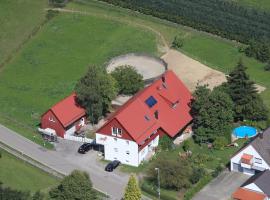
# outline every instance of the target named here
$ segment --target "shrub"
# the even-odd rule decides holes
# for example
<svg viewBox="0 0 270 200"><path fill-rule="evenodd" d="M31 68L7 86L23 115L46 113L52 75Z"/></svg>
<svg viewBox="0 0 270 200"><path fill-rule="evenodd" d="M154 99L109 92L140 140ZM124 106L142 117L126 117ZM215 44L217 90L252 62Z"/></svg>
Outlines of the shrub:
<svg viewBox="0 0 270 200"><path fill-rule="evenodd" d="M191 183L194 184L198 182L201 178L205 176L206 172L204 168L200 167L194 167L192 171L193 172L190 178Z"/></svg>
<svg viewBox="0 0 270 200"><path fill-rule="evenodd" d="M216 177L223 171L224 167L222 165L218 165L216 169L212 172L212 176L215 178Z"/></svg>
<svg viewBox="0 0 270 200"><path fill-rule="evenodd" d="M171 150L173 146L173 142L171 138L169 136L165 135L163 136L162 136L159 142L159 146L161 149L162 150Z"/></svg>
<svg viewBox="0 0 270 200"><path fill-rule="evenodd" d="M190 151L191 145L191 140L185 140L183 143L183 149L186 153L189 149Z"/></svg>
<svg viewBox="0 0 270 200"><path fill-rule="evenodd" d="M176 49L179 49L183 47L183 42L184 44L182 37L178 35L176 37L175 35L173 42L172 43L172 47Z"/></svg>
<svg viewBox="0 0 270 200"><path fill-rule="evenodd" d="M264 68L265 71L270 71L270 61Z"/></svg>

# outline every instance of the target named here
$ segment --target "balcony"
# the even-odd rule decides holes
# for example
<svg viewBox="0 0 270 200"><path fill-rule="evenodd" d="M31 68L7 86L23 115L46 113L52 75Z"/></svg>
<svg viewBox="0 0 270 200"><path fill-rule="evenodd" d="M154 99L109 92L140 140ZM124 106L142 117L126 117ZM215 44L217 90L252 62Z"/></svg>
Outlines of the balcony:
<svg viewBox="0 0 270 200"><path fill-rule="evenodd" d="M248 154L243 154L241 158L241 167L249 169L251 169L253 164L253 156Z"/></svg>

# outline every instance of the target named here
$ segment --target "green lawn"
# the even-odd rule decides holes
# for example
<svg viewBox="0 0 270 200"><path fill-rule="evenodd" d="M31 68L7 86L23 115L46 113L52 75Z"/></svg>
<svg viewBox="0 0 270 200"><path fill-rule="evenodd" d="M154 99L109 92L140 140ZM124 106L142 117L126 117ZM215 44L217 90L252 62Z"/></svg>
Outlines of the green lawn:
<svg viewBox="0 0 270 200"><path fill-rule="evenodd" d="M77 15L76 14L60 14L46 24L32 40L28 42L20 52L4 69L0 74L0 106L1 108L0 115L9 117L29 127L35 127L39 122L40 115L55 103L72 92L75 84L80 77L85 73L88 65L94 64L101 65L112 57L131 52L143 52L153 54L157 54L156 39L154 34L143 30L117 22L97 17ZM33 132L25 132L24 135L33 140Z"/></svg>
<svg viewBox="0 0 270 200"><path fill-rule="evenodd" d="M21 160L18 159L12 155L0 149L2 156L0 159L0 181L5 185L3 186L8 186L15 189L23 190L27 190L33 192L35 192L39 190L46 191L51 187L56 186L59 181L59 180L54 177L53 177L37 168L30 165Z"/></svg>
<svg viewBox="0 0 270 200"><path fill-rule="evenodd" d="M91 13L91 15L98 16L108 19L130 24L134 26L147 27L155 30L163 36L168 44L170 45L175 35L181 35L184 40L184 45L181 51L193 58L213 68L227 73L236 65L241 57L248 68L248 71L252 79L259 84L267 88L270 88L270 83L269 79L270 73L265 72L263 68L265 64L259 62L254 59L246 57L243 53L239 53L238 47L244 45L221 38L202 32L197 31L193 29L172 23L156 18L128 10L92 0L76 1L76 0L69 4L67 8L75 10L79 10ZM266 104L270 109L270 90L268 89L261 94ZM160 41L162 39L158 37ZM159 46L161 43L159 40Z"/></svg>
<svg viewBox="0 0 270 200"><path fill-rule="evenodd" d="M15 0L17 1L9 0L2 0L0 4L0 22L1 26L0 37L0 66L29 36L33 30L39 26L45 18L45 10L44 10L47 5L48 0Z"/></svg>

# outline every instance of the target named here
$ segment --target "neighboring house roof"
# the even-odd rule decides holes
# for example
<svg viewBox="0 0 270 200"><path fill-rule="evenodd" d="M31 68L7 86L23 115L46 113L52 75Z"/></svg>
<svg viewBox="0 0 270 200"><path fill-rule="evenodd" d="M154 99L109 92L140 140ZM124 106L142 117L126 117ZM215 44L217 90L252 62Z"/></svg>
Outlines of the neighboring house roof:
<svg viewBox="0 0 270 200"><path fill-rule="evenodd" d="M258 152L268 165L270 165L270 127L267 129L261 134L263 135L262 139L259 133L258 135L255 139L250 142L250 146L251 144L257 152Z"/></svg>
<svg viewBox="0 0 270 200"><path fill-rule="evenodd" d="M72 94L59 102L50 108L50 109L54 114L63 126L66 127L70 125L77 120L85 115L86 115L86 113L85 109L79 106L76 102L76 95L77 94L73 93Z"/></svg>
<svg viewBox="0 0 270 200"><path fill-rule="evenodd" d="M166 71L160 79L157 80L149 86L140 91L121 107L109 118L107 123L96 132L98 132L113 119L116 118L118 121L138 144L142 142L155 130L161 128L171 137L173 137L192 120L189 104L192 97L190 92L172 71Z"/></svg>
<svg viewBox="0 0 270 200"><path fill-rule="evenodd" d="M240 152L241 152L250 145L256 150L269 166L270 164L270 127L269 127L262 133L257 134L257 136L252 139L249 143L239 150L231 157L233 157L239 153Z"/></svg>
<svg viewBox="0 0 270 200"><path fill-rule="evenodd" d="M266 171L260 172L257 174L248 179L241 187L244 187L248 185L253 183L263 191L263 193L270 197L270 171L268 170L264 170Z"/></svg>
<svg viewBox="0 0 270 200"><path fill-rule="evenodd" d="M263 200L267 197L264 194L256 192L246 189L242 188L240 188L234 192L232 196L234 199L241 200Z"/></svg>

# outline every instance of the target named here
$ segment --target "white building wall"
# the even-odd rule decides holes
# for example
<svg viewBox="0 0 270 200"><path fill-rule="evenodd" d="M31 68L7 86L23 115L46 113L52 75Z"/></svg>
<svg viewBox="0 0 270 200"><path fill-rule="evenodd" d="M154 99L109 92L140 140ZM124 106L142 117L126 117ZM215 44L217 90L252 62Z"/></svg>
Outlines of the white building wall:
<svg viewBox="0 0 270 200"><path fill-rule="evenodd" d="M258 192L263 193L263 192L256 184L252 183L250 184L243 187L243 188Z"/></svg>
<svg viewBox="0 0 270 200"><path fill-rule="evenodd" d="M246 154L253 155L254 158L258 158L262 159L262 163L260 164L254 163L254 167L255 166L265 169L269 169L269 166L259 154L253 147L254 146L250 145L249 146L245 148L233 157L231 159L230 167L232 172L233 170L233 164L235 163L241 165L241 158L244 153ZM243 168L243 173L250 175L253 175L255 172L255 170L246 168ZM243 164L242 166L244 166Z"/></svg>
<svg viewBox="0 0 270 200"><path fill-rule="evenodd" d="M104 145L104 148L105 160L119 160L121 163L137 167L139 165L138 152L138 146L136 142L123 139L110 136L97 133L96 134L96 143Z"/></svg>
<svg viewBox="0 0 270 200"><path fill-rule="evenodd" d="M139 155L139 163L140 163L144 160L146 159L147 155L153 151L153 148L157 147L159 142L159 135L146 146L142 149L140 150Z"/></svg>
<svg viewBox="0 0 270 200"><path fill-rule="evenodd" d="M76 125L74 125L78 123L75 123L72 127L67 130L66 131L64 137L64 138L69 136L73 136L76 130ZM82 119L81 117L78 124L81 126L84 126L85 124L85 120L83 116ZM77 120L76 122L78 122Z"/></svg>

